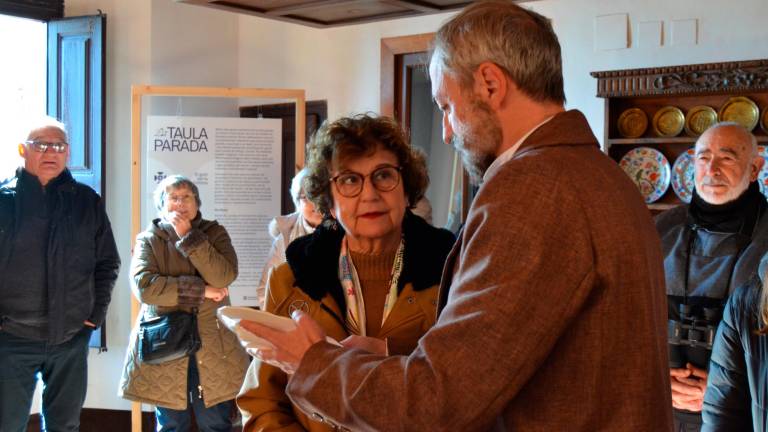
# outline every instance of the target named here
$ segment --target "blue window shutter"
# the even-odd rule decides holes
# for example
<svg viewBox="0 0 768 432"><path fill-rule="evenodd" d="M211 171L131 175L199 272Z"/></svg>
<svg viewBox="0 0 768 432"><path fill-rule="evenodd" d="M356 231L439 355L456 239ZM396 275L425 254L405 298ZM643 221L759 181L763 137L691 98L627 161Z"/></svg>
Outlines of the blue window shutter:
<svg viewBox="0 0 768 432"><path fill-rule="evenodd" d="M71 147L70 169L74 177L80 182L90 186L103 197L104 191L105 98L105 31L106 17L102 15L70 18L48 22L48 95L47 107L48 115L58 118L66 125Z"/></svg>
<svg viewBox="0 0 768 432"><path fill-rule="evenodd" d="M76 180L90 186L104 198L105 184L104 168L105 164L105 43L106 17L102 15L61 19L48 22L47 114L64 122L66 126L70 144L71 156L68 166ZM106 326L102 327L92 333L89 345L102 351L106 351Z"/></svg>

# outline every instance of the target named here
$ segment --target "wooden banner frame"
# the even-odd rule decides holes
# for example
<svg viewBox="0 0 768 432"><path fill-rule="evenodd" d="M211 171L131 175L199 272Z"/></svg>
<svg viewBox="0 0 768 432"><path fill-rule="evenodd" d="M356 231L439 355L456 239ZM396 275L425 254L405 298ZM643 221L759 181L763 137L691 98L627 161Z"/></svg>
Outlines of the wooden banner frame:
<svg viewBox="0 0 768 432"><path fill-rule="evenodd" d="M132 147L131 196L131 218L132 222L131 237L133 243L141 228L141 188L142 184L141 167L141 152L142 96L209 97L250 98L269 99L293 99L296 105L295 128L295 163L296 167L303 167L305 156L305 144L300 137L305 137L305 91L293 89L227 88L229 87L196 87L135 85L131 89L131 141ZM131 412L132 432L142 432L141 403L133 402ZM131 297L131 326L135 326L140 305L136 299Z"/></svg>

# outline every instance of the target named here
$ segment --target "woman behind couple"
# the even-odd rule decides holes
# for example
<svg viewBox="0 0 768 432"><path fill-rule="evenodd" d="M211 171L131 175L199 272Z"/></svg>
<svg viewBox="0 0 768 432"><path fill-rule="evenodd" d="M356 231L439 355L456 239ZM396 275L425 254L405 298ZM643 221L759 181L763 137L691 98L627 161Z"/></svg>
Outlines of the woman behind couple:
<svg viewBox="0 0 768 432"><path fill-rule="evenodd" d="M155 189L155 203L159 216L137 238L130 269L131 285L134 294L141 303L140 318L146 320L176 311L197 311L197 324L202 346L195 354L159 364L141 362L138 352L139 339L138 324L132 331L119 392L126 399L155 405L159 432L190 430L193 410L198 430L210 432L230 432L232 427L230 416L234 407L233 400L238 391L247 366L248 358L235 336L217 321L216 308L229 304L228 287L238 275L237 257L226 229L215 221L203 219L199 210L201 203L197 186L187 178L180 176L168 176Z"/></svg>
<svg viewBox="0 0 768 432"><path fill-rule="evenodd" d="M423 196L428 183L424 157L411 149L398 125L390 119L363 115L324 124L314 137L309 153L308 174L303 184L306 195L327 219L311 234L296 240L288 246L286 253L287 262L272 269L267 282L266 311L287 317L295 309L305 311L320 324L329 336L348 345L363 344L370 350L382 353L408 353L414 349L421 335L434 324L436 318L437 290L444 262L455 239L450 232L432 227L408 209ZM281 429L290 430L331 431L334 427L312 419L292 406L285 393L287 374L256 359L251 364L237 402L243 414L244 431Z"/></svg>

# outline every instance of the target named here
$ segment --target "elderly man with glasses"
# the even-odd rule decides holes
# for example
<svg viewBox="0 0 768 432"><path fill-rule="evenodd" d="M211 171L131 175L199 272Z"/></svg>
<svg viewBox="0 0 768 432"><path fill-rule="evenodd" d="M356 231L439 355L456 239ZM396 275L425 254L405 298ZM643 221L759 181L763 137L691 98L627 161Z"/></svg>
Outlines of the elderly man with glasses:
<svg viewBox="0 0 768 432"><path fill-rule="evenodd" d="M66 166L70 151L64 125L52 118L46 118L32 126L25 142L18 146L24 162L13 177L0 184L0 272L3 276L0 280L0 360L0 431L25 431L38 373L44 382L42 412L47 430L78 430L80 413L86 395L88 343L92 331L104 322L120 263L110 224L101 198L90 188L75 181Z"/></svg>

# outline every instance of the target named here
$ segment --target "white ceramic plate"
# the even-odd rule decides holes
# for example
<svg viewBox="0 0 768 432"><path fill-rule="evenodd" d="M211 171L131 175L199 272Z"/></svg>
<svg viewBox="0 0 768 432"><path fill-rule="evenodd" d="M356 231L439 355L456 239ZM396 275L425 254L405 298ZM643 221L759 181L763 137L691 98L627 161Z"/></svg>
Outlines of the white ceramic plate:
<svg viewBox="0 0 768 432"><path fill-rule="evenodd" d="M671 174L671 168L669 163L665 156L657 150L647 147L638 147L631 150L621 158L619 165L636 185L647 203L653 203L662 197L667 190L670 184Z"/></svg>
<svg viewBox="0 0 768 432"><path fill-rule="evenodd" d="M768 198L768 148L764 145L758 145L758 153L765 161L761 170L758 174L758 181L761 192Z"/></svg>
<svg viewBox="0 0 768 432"><path fill-rule="evenodd" d="M678 156L673 165L672 170L672 177L671 184L676 195L685 203L690 203L694 187L694 162L695 148L690 148Z"/></svg>
<svg viewBox="0 0 768 432"><path fill-rule="evenodd" d="M229 330L236 334L241 343L250 354L253 349L269 350L276 348L270 342L244 329L240 325L240 321L244 319L258 323L280 331L287 332L296 329L296 323L290 318L273 314L268 312L244 307L224 306L217 309L217 317ZM327 342L336 345L341 346L337 341L327 336Z"/></svg>

